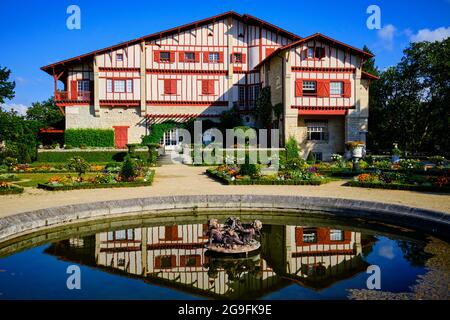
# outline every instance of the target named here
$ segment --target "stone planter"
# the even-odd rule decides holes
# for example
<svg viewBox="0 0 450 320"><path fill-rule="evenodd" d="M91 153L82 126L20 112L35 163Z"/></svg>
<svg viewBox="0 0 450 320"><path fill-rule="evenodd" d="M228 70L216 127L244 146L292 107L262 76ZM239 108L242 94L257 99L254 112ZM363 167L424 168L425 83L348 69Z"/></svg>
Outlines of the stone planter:
<svg viewBox="0 0 450 320"><path fill-rule="evenodd" d="M363 145L360 145L351 150L351 154L353 158L362 158L363 156Z"/></svg>

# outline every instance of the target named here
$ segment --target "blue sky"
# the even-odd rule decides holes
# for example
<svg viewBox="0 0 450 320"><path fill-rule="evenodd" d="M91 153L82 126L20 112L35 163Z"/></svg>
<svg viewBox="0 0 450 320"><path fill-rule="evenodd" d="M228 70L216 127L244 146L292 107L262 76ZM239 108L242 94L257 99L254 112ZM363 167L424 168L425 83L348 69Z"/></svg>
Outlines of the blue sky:
<svg viewBox="0 0 450 320"><path fill-rule="evenodd" d="M189 1L181 0L162 1L144 0L88 0L55 1L47 0L34 1L16 0L2 0L0 4L0 42L2 46L0 53L0 66L6 66L12 70L12 79L16 81L16 97L6 103L5 108L13 108L22 111L33 102L46 99L53 94L53 79L41 70L41 66L135 38L231 10L241 13L248 13L302 36L319 32L354 46L362 48L365 43L375 52L378 66L382 68L396 64L401 58L403 49L412 41L441 39L450 36L450 0L322 0L318 1L290 0L193 0ZM74 4L81 8L81 30L68 30L66 26L67 7ZM378 5L381 10L381 30L371 30L367 28L366 21L370 15L365 12L369 5Z"/></svg>

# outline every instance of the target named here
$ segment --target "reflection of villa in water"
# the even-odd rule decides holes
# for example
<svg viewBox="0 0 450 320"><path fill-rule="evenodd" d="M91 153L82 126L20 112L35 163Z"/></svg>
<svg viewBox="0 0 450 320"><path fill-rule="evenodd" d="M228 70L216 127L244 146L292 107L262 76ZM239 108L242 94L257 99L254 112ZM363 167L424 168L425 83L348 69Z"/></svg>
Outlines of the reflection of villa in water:
<svg viewBox="0 0 450 320"><path fill-rule="evenodd" d="M86 237L80 239L74 238L53 244L46 252L72 261L97 267L109 272L140 278L147 282L158 284L205 296L230 299L257 298L294 282L316 289L325 288L340 280L352 276L366 269L366 265L361 256L361 233L355 232L312 227L264 225L261 254L247 259L220 259L208 257L205 253L204 243L208 240L203 236L207 225L199 224L190 224L139 228L99 233L94 236Z"/></svg>

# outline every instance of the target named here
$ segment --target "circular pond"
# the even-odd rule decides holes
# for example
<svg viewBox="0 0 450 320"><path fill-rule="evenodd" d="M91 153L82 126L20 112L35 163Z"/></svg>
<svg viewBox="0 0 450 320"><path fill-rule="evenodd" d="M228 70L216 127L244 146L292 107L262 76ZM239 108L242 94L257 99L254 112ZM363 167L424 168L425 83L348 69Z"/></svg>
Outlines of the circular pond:
<svg viewBox="0 0 450 320"><path fill-rule="evenodd" d="M364 220L315 218L304 214L300 217L280 213L248 212L195 212L193 213L138 216L124 220L112 219L79 224L38 232L0 244L0 299L387 299L449 299L450 247L445 241L412 230ZM207 218L216 217L222 222L229 216L238 216L245 223L258 218L263 223L260 251L249 257L232 258L209 256L204 247Z"/></svg>

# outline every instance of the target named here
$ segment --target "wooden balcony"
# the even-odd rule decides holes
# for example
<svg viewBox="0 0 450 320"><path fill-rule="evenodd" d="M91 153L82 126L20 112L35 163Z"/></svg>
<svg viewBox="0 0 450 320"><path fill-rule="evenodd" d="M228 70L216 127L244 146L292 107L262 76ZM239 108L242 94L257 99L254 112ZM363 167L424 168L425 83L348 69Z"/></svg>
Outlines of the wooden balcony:
<svg viewBox="0 0 450 320"><path fill-rule="evenodd" d="M90 91L79 91L75 92L63 91L56 91L54 95L55 97L55 101L58 102L88 102L91 100L92 96L92 92Z"/></svg>

